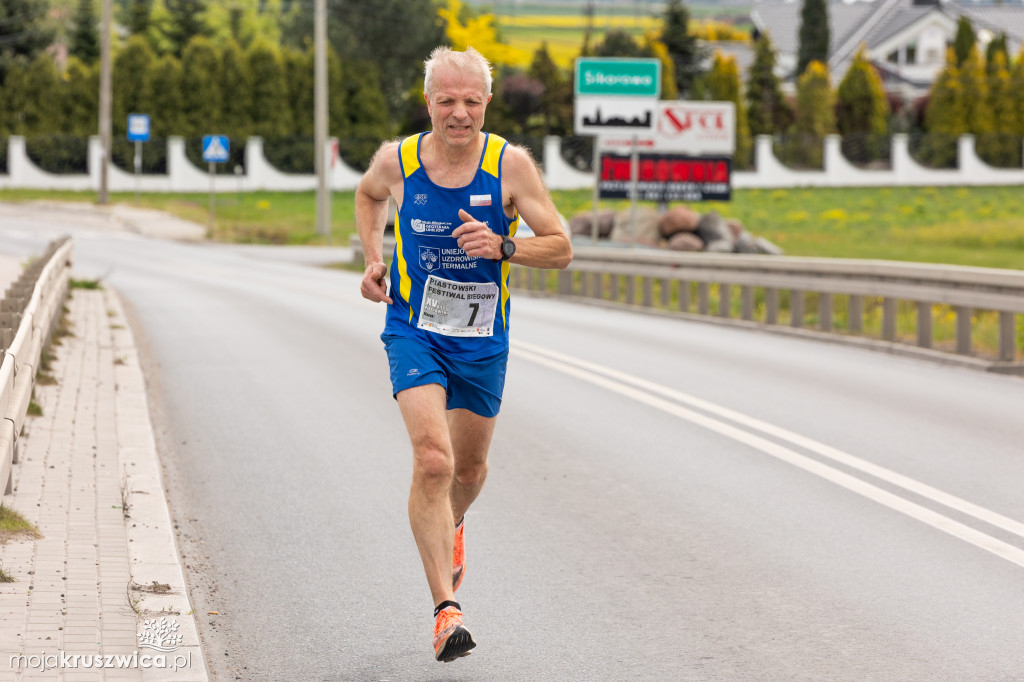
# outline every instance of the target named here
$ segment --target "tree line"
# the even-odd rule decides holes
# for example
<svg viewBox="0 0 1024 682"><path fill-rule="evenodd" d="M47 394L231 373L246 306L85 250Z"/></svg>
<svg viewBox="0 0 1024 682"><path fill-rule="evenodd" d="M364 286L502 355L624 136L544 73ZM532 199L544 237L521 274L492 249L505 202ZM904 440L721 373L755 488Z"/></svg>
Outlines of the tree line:
<svg viewBox="0 0 1024 682"><path fill-rule="evenodd" d="M662 60L663 98L734 101L737 113L736 167L750 167L754 135L785 135L781 156L793 165L821 166L821 138L835 131L844 136L844 152L854 161L868 162L888 157L887 135L919 128L932 133L917 152L932 165L948 165L955 157L955 137L966 132L979 135L978 154L994 165L1020 165L1020 137L1024 132L1024 59L1010 60L1004 39L992 41L983 56L969 23L963 20L947 64L919 111L909 111L887 96L877 73L862 50L835 89L826 65L828 35L801 32L801 70L794 97L786 97L774 72L776 53L768 35L757 37L754 61L744 81L733 56L710 52L709 44L696 38L685 3L669 0L663 10L661 29L638 38L618 29L597 38L586 33L581 48L582 56L651 57ZM115 141L125 137L128 113L150 113L154 138L176 135L192 138L215 132L240 140L256 134L270 141L297 137L293 158L274 162L287 171L311 167L313 124L313 62L311 4L293 0L238 0L229 6L204 0L116 0L119 31L113 66L113 124ZM488 109L488 128L514 139L572 135L573 74L557 65L542 44L526 69L512 66L514 49L501 43L490 15L475 14L456 0L377 0L372 9L357 0L333 0L329 5L329 129L341 141L345 159L359 168L367 162L380 140L430 127L422 97L422 58L437 44L478 47L495 65L495 95ZM51 48L56 31L47 22L49 0L6 0L0 8L0 136L94 135L98 127L99 40L93 0L79 0L65 33L69 56L59 66ZM804 23L820 25L821 2L806 0Z"/></svg>

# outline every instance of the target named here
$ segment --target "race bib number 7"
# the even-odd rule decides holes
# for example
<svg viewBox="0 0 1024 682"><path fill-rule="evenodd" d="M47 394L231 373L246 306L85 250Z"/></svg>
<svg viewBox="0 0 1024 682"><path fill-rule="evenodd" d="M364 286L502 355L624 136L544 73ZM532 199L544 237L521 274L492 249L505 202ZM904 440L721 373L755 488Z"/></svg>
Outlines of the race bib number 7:
<svg viewBox="0 0 1024 682"><path fill-rule="evenodd" d="M476 283L456 282L429 275L424 286L424 292L417 325L418 328L448 336L492 336L494 320L499 296L498 286L494 283Z"/></svg>

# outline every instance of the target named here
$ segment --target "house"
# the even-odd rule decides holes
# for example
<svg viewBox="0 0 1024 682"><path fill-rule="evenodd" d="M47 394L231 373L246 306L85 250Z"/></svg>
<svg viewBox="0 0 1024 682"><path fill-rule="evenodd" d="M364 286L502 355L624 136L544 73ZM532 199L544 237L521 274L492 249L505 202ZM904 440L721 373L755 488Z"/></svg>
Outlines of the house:
<svg viewBox="0 0 1024 682"><path fill-rule="evenodd" d="M1024 4L965 4L935 0L876 0L872 2L830 2L828 6L830 35L830 51L828 65L835 84L842 79L862 44L868 57L878 70L888 92L907 101L926 94L945 63L946 49L954 40L960 15L969 18L982 47L1001 33L1005 33L1010 54L1016 56L1024 43ZM752 6L751 17L757 32L770 35L778 55L776 72L791 88L795 83L802 1L765 0Z"/></svg>

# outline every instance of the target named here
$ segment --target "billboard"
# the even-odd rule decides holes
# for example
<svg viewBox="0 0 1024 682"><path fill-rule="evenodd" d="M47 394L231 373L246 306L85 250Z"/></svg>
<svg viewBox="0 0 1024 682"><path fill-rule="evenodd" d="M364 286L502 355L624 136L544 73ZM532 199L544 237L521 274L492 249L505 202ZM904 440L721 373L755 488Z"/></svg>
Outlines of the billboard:
<svg viewBox="0 0 1024 682"><path fill-rule="evenodd" d="M637 199L642 201L667 202L716 200L729 201L731 194L731 158L724 156L695 157L681 155L640 153L639 157L637 181ZM629 198L631 186L631 158L627 155L602 153L600 157L599 192L601 198Z"/></svg>

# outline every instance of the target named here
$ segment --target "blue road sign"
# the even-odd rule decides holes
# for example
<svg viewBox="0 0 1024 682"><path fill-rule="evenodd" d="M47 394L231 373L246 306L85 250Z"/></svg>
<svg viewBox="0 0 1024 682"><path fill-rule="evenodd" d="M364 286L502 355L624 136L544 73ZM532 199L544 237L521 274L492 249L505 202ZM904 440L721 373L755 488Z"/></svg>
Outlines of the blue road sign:
<svg viewBox="0 0 1024 682"><path fill-rule="evenodd" d="M136 142L145 142L149 141L150 135L150 118L148 114L129 114L127 118L127 137L129 141Z"/></svg>
<svg viewBox="0 0 1024 682"><path fill-rule="evenodd" d="M229 158L230 143L227 135L205 135L203 138L203 159L205 162L216 163L228 162Z"/></svg>

